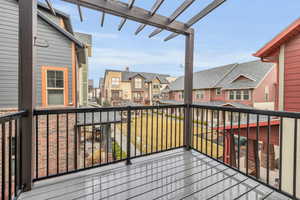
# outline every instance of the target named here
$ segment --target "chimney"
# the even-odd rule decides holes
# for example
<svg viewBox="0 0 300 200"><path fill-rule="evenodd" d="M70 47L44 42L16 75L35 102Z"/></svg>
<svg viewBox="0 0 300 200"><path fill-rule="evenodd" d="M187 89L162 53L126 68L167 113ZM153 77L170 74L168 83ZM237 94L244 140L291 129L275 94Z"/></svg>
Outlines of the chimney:
<svg viewBox="0 0 300 200"><path fill-rule="evenodd" d="M127 67L129 66L125 67L125 71L128 72L129 72L129 67Z"/></svg>

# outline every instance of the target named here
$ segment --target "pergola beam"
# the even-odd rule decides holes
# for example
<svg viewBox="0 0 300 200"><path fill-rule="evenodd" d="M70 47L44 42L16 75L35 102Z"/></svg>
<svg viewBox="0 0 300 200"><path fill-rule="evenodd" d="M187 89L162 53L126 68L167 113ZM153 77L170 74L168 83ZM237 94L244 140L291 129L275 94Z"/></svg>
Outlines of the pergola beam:
<svg viewBox="0 0 300 200"><path fill-rule="evenodd" d="M211 3L201 11L189 20L186 24L187 27L189 28L199 21L200 20L206 16L215 9L225 2L227 0L215 0ZM166 41L167 41L174 38L180 34L173 33L172 34L168 36L168 37L163 40Z"/></svg>
<svg viewBox="0 0 300 200"><path fill-rule="evenodd" d="M176 21L169 25L169 19L166 17L155 13L152 17L147 10L134 6L130 9L128 8L128 4L118 1L93 0L62 0L64 1L75 4L92 9L97 10L117 16L129 19L144 24L153 26L159 28L166 29L166 30L180 34L188 34L188 27L183 23Z"/></svg>
<svg viewBox="0 0 300 200"><path fill-rule="evenodd" d="M186 10L195 0L185 0L172 14L169 19L169 22L170 24ZM162 29L158 28L154 30L149 36L149 38L150 38L162 32L164 30Z"/></svg>
<svg viewBox="0 0 300 200"><path fill-rule="evenodd" d="M164 1L165 0L156 0L156 1L152 8L150 12L150 15L153 16L157 11ZM135 34L136 35L142 31L146 26L146 24L141 24L136 31Z"/></svg>

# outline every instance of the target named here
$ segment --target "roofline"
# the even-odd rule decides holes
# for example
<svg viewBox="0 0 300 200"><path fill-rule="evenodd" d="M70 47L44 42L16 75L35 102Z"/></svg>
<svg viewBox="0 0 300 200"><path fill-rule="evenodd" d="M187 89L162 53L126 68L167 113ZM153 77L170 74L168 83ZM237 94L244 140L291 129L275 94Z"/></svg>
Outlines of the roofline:
<svg viewBox="0 0 300 200"><path fill-rule="evenodd" d="M275 65L276 64L272 64L272 66L269 70L259 82L254 89L258 88L262 83L264 79L265 80L266 77L270 74L273 69L274 71Z"/></svg>
<svg viewBox="0 0 300 200"><path fill-rule="evenodd" d="M58 14L66 18L70 18L70 15L66 13L55 8L52 8L55 10L56 14ZM50 10L50 9L46 4L39 1L38 1L37 5L40 7L41 7L48 10L49 12Z"/></svg>
<svg viewBox="0 0 300 200"><path fill-rule="evenodd" d="M232 79L231 83L232 83L240 77L243 76L248 79L252 80L253 81L257 81L253 78L249 77L249 75L246 75L242 73L236 76L236 77Z"/></svg>
<svg viewBox="0 0 300 200"><path fill-rule="evenodd" d="M290 25L277 35L270 41L266 44L260 49L255 53L252 55L256 57L262 57L260 58L267 56L267 54L272 52L272 50L275 46L276 49L278 47L276 45L281 42L283 42L284 38L288 36L290 34L295 30L298 28L300 28L300 18L299 18L296 20Z"/></svg>
<svg viewBox="0 0 300 200"><path fill-rule="evenodd" d="M56 30L60 32L70 40L77 44L79 47L83 48L84 46L84 44L73 36L72 34L65 30L61 27L55 23L40 11L37 11L38 16L50 25L54 27Z"/></svg>

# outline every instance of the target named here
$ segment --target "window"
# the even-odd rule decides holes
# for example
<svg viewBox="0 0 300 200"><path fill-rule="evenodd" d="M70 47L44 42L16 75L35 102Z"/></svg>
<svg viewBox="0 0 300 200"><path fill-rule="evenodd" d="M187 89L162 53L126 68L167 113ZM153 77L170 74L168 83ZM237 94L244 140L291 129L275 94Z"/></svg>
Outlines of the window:
<svg viewBox="0 0 300 200"><path fill-rule="evenodd" d="M184 92L180 92L179 95L179 99L184 99Z"/></svg>
<svg viewBox="0 0 300 200"><path fill-rule="evenodd" d="M111 79L111 83L113 87L119 86L120 82L120 78L118 77L114 77Z"/></svg>
<svg viewBox="0 0 300 200"><path fill-rule="evenodd" d="M203 99L204 97L204 91L200 90L197 90L196 93L196 99Z"/></svg>
<svg viewBox="0 0 300 200"><path fill-rule="evenodd" d="M134 85L135 83L135 88L139 89L142 88L142 79L140 78L135 78L135 81Z"/></svg>
<svg viewBox="0 0 300 200"><path fill-rule="evenodd" d="M64 72L62 71L47 70L47 99L48 105L64 105Z"/></svg>
<svg viewBox="0 0 300 200"><path fill-rule="evenodd" d="M221 95L221 90L222 89L218 88L215 90L216 94L217 95Z"/></svg>
<svg viewBox="0 0 300 200"><path fill-rule="evenodd" d="M236 95L235 99L237 100L241 100L241 91L239 90L236 91Z"/></svg>
<svg viewBox="0 0 300 200"><path fill-rule="evenodd" d="M249 90L243 90L243 100L249 100L250 98L250 94Z"/></svg>
<svg viewBox="0 0 300 200"><path fill-rule="evenodd" d="M269 101L269 87L267 86L266 85L264 93L264 97L265 101Z"/></svg>
<svg viewBox="0 0 300 200"><path fill-rule="evenodd" d="M155 89L159 89L160 88L159 84L153 84L153 88Z"/></svg>
<svg viewBox="0 0 300 200"><path fill-rule="evenodd" d="M230 100L234 100L235 98L235 94L233 93L235 93L232 89L229 93L229 98Z"/></svg>

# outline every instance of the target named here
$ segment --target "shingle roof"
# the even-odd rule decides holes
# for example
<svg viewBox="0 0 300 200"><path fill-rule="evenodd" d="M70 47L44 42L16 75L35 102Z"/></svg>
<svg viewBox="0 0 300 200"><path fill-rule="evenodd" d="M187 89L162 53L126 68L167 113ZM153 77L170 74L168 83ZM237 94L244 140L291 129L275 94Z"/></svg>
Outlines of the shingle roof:
<svg viewBox="0 0 300 200"><path fill-rule="evenodd" d="M267 74L272 69L274 65L271 63L267 63L259 61L253 61L251 62L243 63L236 66L223 80L219 82L216 86L217 87L224 89L232 89L251 88L256 88L263 79ZM236 80L239 76L243 76L247 78L246 79L240 80Z"/></svg>
<svg viewBox="0 0 300 200"><path fill-rule="evenodd" d="M83 43L90 46L92 45L92 35L84 33L76 32L74 34L76 38L82 42Z"/></svg>
<svg viewBox="0 0 300 200"><path fill-rule="evenodd" d="M208 101L206 102L193 102L194 105L211 106L223 106L228 105L232 106L236 108L245 108L249 109L252 108L252 107L245 104L234 102L217 101ZM183 101L169 100L160 100L158 101L164 104L181 104L185 103Z"/></svg>
<svg viewBox="0 0 300 200"><path fill-rule="evenodd" d="M193 75L193 89L201 89L214 88L217 83L237 65L238 64L230 64L228 65L222 66L210 69L197 72L196 71ZM170 90L183 90L184 88L184 76L183 76L181 77L180 77L170 84Z"/></svg>
<svg viewBox="0 0 300 200"><path fill-rule="evenodd" d="M214 68L193 73L193 89L202 89L217 88L227 89L250 88L255 88L272 68L274 65L270 63L266 63L259 61L253 61L249 62L243 63L240 64L236 63ZM175 81L170 84L170 90L173 91L184 90L184 77L182 76ZM236 79L242 75L250 80L239 80L233 81Z"/></svg>
<svg viewBox="0 0 300 200"><path fill-rule="evenodd" d="M160 79L159 80L162 84L166 84L169 83L167 79L168 76L169 78L169 75L163 74L154 73L142 72L137 72L125 71L121 71L122 73L122 81L128 81L132 78L138 75L139 75L145 78L145 81L149 81L149 82L155 79L156 78Z"/></svg>

